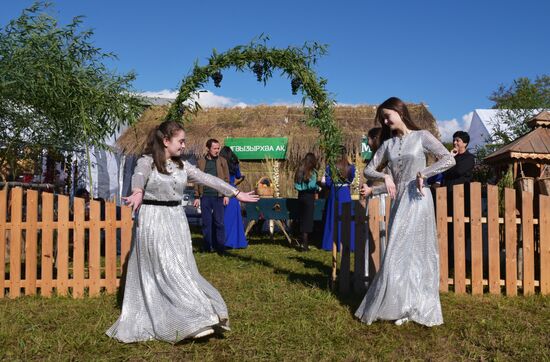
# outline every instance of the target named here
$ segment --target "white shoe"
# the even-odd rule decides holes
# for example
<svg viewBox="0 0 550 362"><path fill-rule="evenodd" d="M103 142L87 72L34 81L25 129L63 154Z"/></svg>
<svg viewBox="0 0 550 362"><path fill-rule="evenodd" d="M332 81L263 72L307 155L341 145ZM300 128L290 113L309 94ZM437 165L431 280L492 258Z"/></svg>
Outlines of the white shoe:
<svg viewBox="0 0 550 362"><path fill-rule="evenodd" d="M395 325L399 326L404 324L408 322L409 322L409 318L408 317L404 317L404 318L399 319L395 321Z"/></svg>
<svg viewBox="0 0 550 362"><path fill-rule="evenodd" d="M198 339L212 334L214 333L214 329L210 328L207 329L202 331L198 333L193 336L194 339Z"/></svg>

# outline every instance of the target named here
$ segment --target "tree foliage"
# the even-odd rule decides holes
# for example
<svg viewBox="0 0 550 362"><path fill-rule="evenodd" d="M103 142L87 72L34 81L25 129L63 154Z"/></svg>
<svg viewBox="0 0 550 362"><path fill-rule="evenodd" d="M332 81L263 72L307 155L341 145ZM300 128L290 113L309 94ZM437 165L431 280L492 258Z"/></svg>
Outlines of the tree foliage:
<svg viewBox="0 0 550 362"><path fill-rule="evenodd" d="M506 144L527 133L530 129L525 121L533 116L533 111L537 110L550 109L550 75L543 75L538 77L533 81L525 77L519 78L513 81L512 85L508 86L501 85L490 97L489 99L495 102L493 109L500 109L495 123L491 143L498 146Z"/></svg>
<svg viewBox="0 0 550 362"><path fill-rule="evenodd" d="M104 52L92 43L92 30L81 30L82 17L76 17L67 25L60 25L56 19L47 13L50 3L38 2L23 11L21 15L0 29L0 165L10 164L14 173L17 161L24 149L26 156L35 155L46 149L57 152L80 150L90 146L103 147L103 140L119 128L122 124L135 122L142 109L141 101L131 91L131 84L135 77L134 73L118 74L106 67L105 60L116 58L112 53Z"/></svg>
<svg viewBox="0 0 550 362"><path fill-rule="evenodd" d="M326 89L326 79L318 78L312 67L320 56L326 55L327 46L315 42L304 44L301 48L295 47L288 47L283 49L268 47L267 42L269 38L263 35L247 45L237 46L223 53L218 53L215 49L208 60L208 65L201 66L196 62L191 72L183 81L176 99L167 115L167 119L186 119L200 110L200 105L193 99L197 96L198 92L211 78L216 86L220 86L223 79L222 70L231 67L241 72L250 71L256 75L257 80L265 84L273 75L273 71L278 69L291 80L291 90L295 95L299 90L302 94L302 103L305 107L308 99L312 101L312 106L305 108L307 116L307 124L318 129L321 135L320 147L324 151L329 164L334 164L342 138L341 133L334 120L333 112L334 102L329 95Z"/></svg>

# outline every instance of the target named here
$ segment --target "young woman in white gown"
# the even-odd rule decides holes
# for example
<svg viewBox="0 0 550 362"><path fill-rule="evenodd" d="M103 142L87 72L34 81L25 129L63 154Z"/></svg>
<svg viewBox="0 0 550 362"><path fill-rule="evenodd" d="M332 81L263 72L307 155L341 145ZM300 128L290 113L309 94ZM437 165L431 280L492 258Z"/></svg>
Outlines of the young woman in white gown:
<svg viewBox="0 0 550 362"><path fill-rule="evenodd" d="M439 296L439 259L434 207L429 188L424 185L426 178L444 171L456 164L454 158L444 146L430 133L415 126L403 101L392 96L377 108L376 118L383 126L383 143L365 169L364 173L367 179L384 181L389 194L392 199L387 247L379 270L371 284L364 299L355 314L361 321L370 324L376 320L394 320L398 326L410 320L428 326L441 325L443 321ZM426 163L426 154L434 155L437 161L428 167ZM391 174L386 174L376 171L386 164Z"/></svg>
<svg viewBox="0 0 550 362"><path fill-rule="evenodd" d="M106 333L111 337L126 343L157 339L174 343L186 338L199 338L213 333L215 329L229 329L227 307L219 292L199 274L193 254L190 230L181 201L188 181L197 182L216 189L225 195L235 197L242 202L254 202L259 199L255 194L242 192L218 178L204 173L187 162L182 162L180 157L184 148L185 133L181 125L170 120L159 125L150 135L146 154L139 159L132 178L132 194L124 200L138 212L135 220L132 245L130 253L121 315Z"/></svg>

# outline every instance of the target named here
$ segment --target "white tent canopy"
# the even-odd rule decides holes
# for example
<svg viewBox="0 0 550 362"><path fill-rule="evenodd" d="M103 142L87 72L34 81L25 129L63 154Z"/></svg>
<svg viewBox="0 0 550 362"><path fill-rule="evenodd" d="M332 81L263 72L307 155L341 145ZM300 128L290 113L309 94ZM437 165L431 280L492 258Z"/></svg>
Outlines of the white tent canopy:
<svg viewBox="0 0 550 362"><path fill-rule="evenodd" d="M486 145L494 131L495 125L499 120L500 114L508 110L496 109L474 109L471 122L468 132L470 136L470 142L468 146L469 149L473 150L477 147L482 147ZM541 110L532 110L527 112L533 116ZM506 130L505 125L502 125Z"/></svg>

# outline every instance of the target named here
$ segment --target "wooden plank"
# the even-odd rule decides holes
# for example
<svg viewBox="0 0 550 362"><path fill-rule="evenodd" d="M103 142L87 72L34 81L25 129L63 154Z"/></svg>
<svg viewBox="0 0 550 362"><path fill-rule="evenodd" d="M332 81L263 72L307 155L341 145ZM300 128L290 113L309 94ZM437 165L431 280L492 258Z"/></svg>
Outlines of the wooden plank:
<svg viewBox="0 0 550 362"><path fill-rule="evenodd" d="M448 292L449 271L448 260L448 232L447 209L447 187L440 187L436 189L436 218L439 248L440 272L440 292Z"/></svg>
<svg viewBox="0 0 550 362"><path fill-rule="evenodd" d="M385 221L385 233L386 233L385 237L386 243L389 243L389 231L390 219L391 205L392 201L390 197L391 196L386 196L385 203L386 208L385 213L384 219ZM386 249L387 247L389 245L386 245Z"/></svg>
<svg viewBox="0 0 550 362"><path fill-rule="evenodd" d="M453 237L454 249L454 289L456 294L462 294L466 292L466 287L465 280L466 276L465 251L465 236L464 213L464 185L453 185L453 231L454 239Z"/></svg>
<svg viewBox="0 0 550 362"><path fill-rule="evenodd" d="M121 232L121 253L120 257L121 263L121 268L120 273L122 275L126 267L127 262L131 244L132 236L133 223L132 216L132 208L125 206L121 206L121 219L122 223ZM282 224L281 228L284 232L284 227Z"/></svg>
<svg viewBox="0 0 550 362"><path fill-rule="evenodd" d="M506 270L505 278L506 284L505 288L506 290L506 295L511 296L517 295L517 227L515 222L516 214L516 190L509 188L505 188L505 234Z"/></svg>
<svg viewBox="0 0 550 362"><path fill-rule="evenodd" d="M22 189L18 187L11 190L11 220L12 228L10 234L10 289L9 293L11 299L21 295L21 228L20 224L22 219Z"/></svg>
<svg viewBox="0 0 550 362"><path fill-rule="evenodd" d="M37 290L36 288L37 274L37 237L38 229L37 231L38 211L38 192L35 190L27 190L26 195L27 204L26 207L26 218L27 226L26 231L25 254L26 259L25 264L25 278L26 282L25 293L27 295L35 295Z"/></svg>
<svg viewBox="0 0 550 362"><path fill-rule="evenodd" d="M372 281L375 275L378 271L380 267L380 261L381 257L380 248L380 198L373 198L369 201L368 208L368 212L369 242L369 246L368 248L370 256L368 260L373 262L369 264L369 279Z"/></svg>
<svg viewBox="0 0 550 362"><path fill-rule="evenodd" d="M85 240L84 238L85 230L83 225L85 217L85 202L83 198L74 197L74 227L73 250L73 271L72 276L74 280L73 293L73 297L80 298L84 296L84 258Z"/></svg>
<svg viewBox="0 0 550 362"><path fill-rule="evenodd" d="M350 249L351 237L351 202L346 202L341 204L342 210L342 214L341 229L340 233L341 237L341 257L339 281L339 291L343 294L348 294L350 290L350 263L351 253ZM338 229L335 229L334 232L337 233Z"/></svg>
<svg viewBox="0 0 550 362"><path fill-rule="evenodd" d="M90 281L89 286L89 296L96 296L100 293L101 267L101 260L100 255L101 245L100 238L101 232L99 224L100 220L100 203L97 201L90 201L90 225L89 256L88 266L89 270L89 277Z"/></svg>
<svg viewBox="0 0 550 362"><path fill-rule="evenodd" d="M107 292L112 293L116 291L117 267L116 242L116 226L114 225L116 220L116 204L111 202L106 202L105 207L107 227L105 231L106 243L105 267L107 284Z"/></svg>
<svg viewBox="0 0 550 362"><path fill-rule="evenodd" d="M481 184L476 182L470 184L470 223L471 247L471 254L472 294L483 294L483 254L482 241L481 212Z"/></svg>
<svg viewBox="0 0 550 362"><path fill-rule="evenodd" d="M41 278L40 295L47 297L51 296L53 284L53 261L54 257L53 248L53 229L54 211L53 206L54 196L52 193L42 192L42 247L41 270Z"/></svg>
<svg viewBox="0 0 550 362"><path fill-rule="evenodd" d="M550 196L540 195L539 198L539 219L540 251L540 291L542 295L550 295Z"/></svg>
<svg viewBox="0 0 550 362"><path fill-rule="evenodd" d="M355 224L355 240L353 285L354 292L361 294L365 293L365 282L366 270L365 268L366 254L366 209L360 204L362 203L355 201L357 202L353 202L354 206Z"/></svg>
<svg viewBox="0 0 550 362"><path fill-rule="evenodd" d="M57 249L57 258L56 262L57 268L57 275L56 279L58 280L57 289L57 295L68 295L68 271L69 249L69 197L62 195L58 195L58 217L57 224L58 228Z"/></svg>
<svg viewBox="0 0 550 362"><path fill-rule="evenodd" d="M534 236L533 213L533 193L522 192L522 211L521 215L522 223L523 264L523 278L522 283L524 295L534 294L534 284L535 278L534 274L535 270L534 257Z"/></svg>
<svg viewBox="0 0 550 362"><path fill-rule="evenodd" d="M7 207L7 189L6 187L0 190L0 299L4 298L5 294L6 280L5 282L6 262L6 245L7 237L6 233Z"/></svg>
<svg viewBox="0 0 550 362"><path fill-rule="evenodd" d="M488 211L487 222L488 220L488 248L489 256L488 254L489 270L489 290L491 294L500 294L500 259L499 236L499 212L498 191L498 187L494 185L487 185Z"/></svg>

